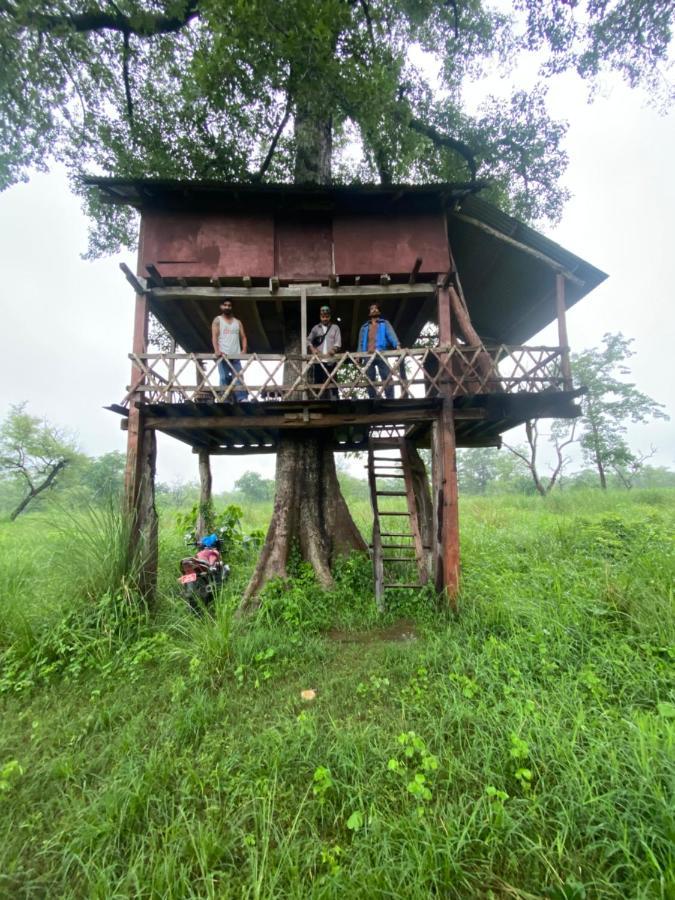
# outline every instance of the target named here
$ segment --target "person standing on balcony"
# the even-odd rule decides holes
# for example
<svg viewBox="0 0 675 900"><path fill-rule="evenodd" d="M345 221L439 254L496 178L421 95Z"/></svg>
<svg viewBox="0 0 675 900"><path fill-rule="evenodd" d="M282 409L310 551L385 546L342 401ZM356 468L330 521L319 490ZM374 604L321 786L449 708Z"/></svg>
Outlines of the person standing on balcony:
<svg viewBox="0 0 675 900"><path fill-rule="evenodd" d="M363 324L359 332L358 349L361 353L375 354L376 352L399 349L400 345L396 334L390 322L382 317L379 307L375 302L369 308L368 321ZM394 399L394 387L390 380L392 372L384 359L377 356L370 362L366 370L366 375L371 382L375 381L378 375L385 382L384 395L386 399ZM369 385L367 389L369 398L375 398L377 394L375 388Z"/></svg>
<svg viewBox="0 0 675 900"><path fill-rule="evenodd" d="M233 316L233 307L231 298L225 297L220 304L221 314L213 320L212 329L212 340L214 353L220 357L218 364L220 385L225 387L229 386L242 369L241 360L227 358L232 355L247 354L247 339L242 322ZM247 391L234 390L234 399L239 402L247 399Z"/></svg>
<svg viewBox="0 0 675 900"><path fill-rule="evenodd" d="M334 357L341 349L341 334L339 326L331 321L331 311L329 306L322 306L320 310L320 322L311 329L307 338L307 347L309 352L319 357ZM322 360L312 366L313 384L318 385L323 384L328 381L337 364ZM338 400L338 391L336 387L331 387L324 391L324 396L332 400Z"/></svg>

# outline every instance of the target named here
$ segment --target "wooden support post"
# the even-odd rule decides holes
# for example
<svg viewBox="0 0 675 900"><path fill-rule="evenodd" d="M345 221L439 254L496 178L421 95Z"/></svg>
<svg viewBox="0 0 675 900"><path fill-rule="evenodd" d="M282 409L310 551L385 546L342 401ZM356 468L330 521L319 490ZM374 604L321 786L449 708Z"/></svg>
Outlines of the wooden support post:
<svg viewBox="0 0 675 900"><path fill-rule="evenodd" d="M134 550L140 549L142 555L141 568L141 588L147 600L153 600L156 587L158 547L157 518L155 503L156 438L154 429L146 425L144 412L135 405L143 396L139 391L131 395L129 408L124 507L132 521L131 540ZM137 295L135 306L133 348L135 354L147 353L149 303L146 295ZM132 365L131 384L139 384L142 374L141 369ZM139 250L139 259L142 252L142 232Z"/></svg>
<svg viewBox="0 0 675 900"><path fill-rule="evenodd" d="M456 611L456 597L459 586L459 540L458 493L456 463L456 449L452 392L449 384L441 382L442 407L439 415L432 425L431 447L432 453L433 503L434 521L432 545L434 582L437 591L445 594L452 609ZM448 285L440 281L437 287L438 307L439 338L442 348L452 343L451 318L451 299Z"/></svg>
<svg viewBox="0 0 675 900"><path fill-rule="evenodd" d="M203 537L212 526L212 477L210 463L210 455L208 449L204 448L198 448L198 456L200 487L200 494L199 507L196 528L196 535L197 539Z"/></svg>
<svg viewBox="0 0 675 900"><path fill-rule="evenodd" d="M557 272L556 277L556 305L557 313L559 346L562 348L561 367L563 378L563 385L565 390L569 391L573 390L566 320L565 285L565 276Z"/></svg>
<svg viewBox="0 0 675 900"><path fill-rule="evenodd" d="M301 347L300 353L303 358L307 356L307 342L308 330L307 307L307 291L304 286L300 291L300 301L301 325L300 329ZM302 400L307 400L307 391L302 391Z"/></svg>

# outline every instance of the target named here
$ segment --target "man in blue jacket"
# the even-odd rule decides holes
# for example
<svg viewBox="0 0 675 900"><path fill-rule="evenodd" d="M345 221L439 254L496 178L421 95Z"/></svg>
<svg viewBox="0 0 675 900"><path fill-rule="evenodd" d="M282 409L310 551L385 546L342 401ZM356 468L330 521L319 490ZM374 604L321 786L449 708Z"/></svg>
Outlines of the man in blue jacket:
<svg viewBox="0 0 675 900"><path fill-rule="evenodd" d="M378 305L374 303L369 308L369 319L360 329L358 341L358 352L373 354L377 351L399 349L400 345L396 333L388 320L382 318ZM379 357L375 357L366 369L366 375L371 381L375 381L378 375L383 381L389 379L392 373L386 361ZM394 399L394 385L390 383L385 386L384 393L386 399ZM368 385L368 395L372 398L376 398L376 390Z"/></svg>

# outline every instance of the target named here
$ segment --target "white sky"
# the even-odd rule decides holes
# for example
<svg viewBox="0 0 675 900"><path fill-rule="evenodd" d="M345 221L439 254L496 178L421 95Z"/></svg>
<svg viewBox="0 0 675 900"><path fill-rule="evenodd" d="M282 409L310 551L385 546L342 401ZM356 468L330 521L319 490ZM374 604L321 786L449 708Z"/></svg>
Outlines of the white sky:
<svg viewBox="0 0 675 900"><path fill-rule="evenodd" d="M117 266L124 260L133 269L133 255L91 262L80 259L86 248L86 222L61 170L40 174L0 195L0 253L3 323L0 335L0 416L4 417L10 404L28 400L30 412L77 433L82 450L91 456L126 447L119 416L102 408L122 399L128 382L134 295ZM565 145L571 159L565 180L573 195L559 226L545 229L548 236L609 274L610 278L568 313L569 338L573 351L599 344L604 332L618 330L635 339L631 373L639 389L666 405L670 415L675 417L675 392L673 388L674 298L673 276L675 197L675 113L663 117L645 105L645 97L620 85L588 106L585 86L570 76L551 88L551 112L571 122ZM196 458L185 445L159 435L158 479L167 482L194 480L197 476ZM650 464L675 465L675 425L663 422L632 428L629 439L634 449L647 450L652 443L659 451ZM273 478L274 456L213 459L214 491L230 490L235 480L249 468ZM555 328L542 333L545 343L557 344Z"/></svg>

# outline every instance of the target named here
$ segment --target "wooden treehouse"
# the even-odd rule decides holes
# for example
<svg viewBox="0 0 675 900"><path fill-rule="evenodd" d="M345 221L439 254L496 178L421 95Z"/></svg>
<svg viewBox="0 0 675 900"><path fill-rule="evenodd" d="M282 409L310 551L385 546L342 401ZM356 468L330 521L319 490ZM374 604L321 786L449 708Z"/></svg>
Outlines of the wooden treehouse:
<svg viewBox="0 0 675 900"><path fill-rule="evenodd" d="M322 432L337 451L366 450L374 521L372 551L378 602L386 590L432 582L453 599L460 575L455 448L499 446L501 433L531 418L576 416L565 321L565 311L606 278L601 271L476 196L470 185L314 187L90 178L110 203L132 205L142 214L137 273L125 272L136 292L131 381L123 401L112 406L128 431L127 498L141 529L154 541L154 434L158 430L190 445L199 456L203 480L209 481L208 456L274 453L285 432ZM231 298L248 337L248 351L232 384L220 386L210 330L225 295ZM326 304L342 332L342 350L316 379L316 359L306 353L306 335ZM401 348L374 354L387 368L373 375L373 354L359 352L357 336L373 301L394 328ZM173 341L170 352L148 352L148 313L160 321ZM558 346L532 346L525 343L548 323L558 320ZM417 449L431 449L432 493ZM419 341L428 322L436 324L438 339ZM391 495L401 496L402 510L392 510ZM408 573L406 582L390 574L397 567Z"/></svg>

